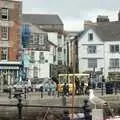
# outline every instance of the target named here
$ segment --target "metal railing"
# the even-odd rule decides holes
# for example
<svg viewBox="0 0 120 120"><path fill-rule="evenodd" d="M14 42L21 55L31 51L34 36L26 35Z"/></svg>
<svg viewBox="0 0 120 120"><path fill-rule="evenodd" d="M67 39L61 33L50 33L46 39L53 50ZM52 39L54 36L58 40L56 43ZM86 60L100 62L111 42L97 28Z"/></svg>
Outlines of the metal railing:
<svg viewBox="0 0 120 120"><path fill-rule="evenodd" d="M91 108L89 104L88 105L88 101L86 98L84 101L84 105L81 107L76 107L78 106L73 107L67 106L52 106L38 105L27 105L22 103L22 98L20 93L18 97L17 96L18 103L16 104L0 104L0 107L16 107L18 111L18 113L17 117L18 115L17 119L19 120L23 120L23 108L40 108L44 109L42 108L49 109L60 109L58 110L63 111L63 116L64 116L62 120L66 120L65 116L66 117L68 117L70 109L71 111L71 109L75 109L79 110L77 111L82 110L82 112L84 115L84 116L83 120L92 120L91 112ZM72 120L74 120L73 118Z"/></svg>

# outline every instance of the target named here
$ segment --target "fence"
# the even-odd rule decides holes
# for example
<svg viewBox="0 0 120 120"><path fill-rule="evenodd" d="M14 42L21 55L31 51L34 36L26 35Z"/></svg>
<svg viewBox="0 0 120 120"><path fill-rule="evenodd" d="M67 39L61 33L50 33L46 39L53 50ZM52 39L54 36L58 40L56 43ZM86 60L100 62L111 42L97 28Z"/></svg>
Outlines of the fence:
<svg viewBox="0 0 120 120"><path fill-rule="evenodd" d="M82 119L80 120L92 120L91 112L91 108L89 104L88 105L88 100L84 100L84 105L81 107L76 107L60 106L46 106L42 105L44 106L38 105L26 105L22 103L22 99L19 95L18 99L18 103L16 104L0 104L0 107L6 108L4 107L10 108L11 111L13 106L16 109L13 111L16 111L17 109L16 116L17 114L16 118L6 119L4 120L13 120L11 119L18 120L55 120L53 119L58 120L68 120L68 115L72 115L71 113L71 109L74 109L74 113L75 113L80 116L78 117ZM72 116L73 120L78 120L74 118L76 116ZM37 111L36 113L34 110L34 109ZM50 117L54 117L54 119L52 118ZM13 112L14 114L16 113L14 112ZM11 113L10 116L12 115ZM2 118L1 120L3 120Z"/></svg>

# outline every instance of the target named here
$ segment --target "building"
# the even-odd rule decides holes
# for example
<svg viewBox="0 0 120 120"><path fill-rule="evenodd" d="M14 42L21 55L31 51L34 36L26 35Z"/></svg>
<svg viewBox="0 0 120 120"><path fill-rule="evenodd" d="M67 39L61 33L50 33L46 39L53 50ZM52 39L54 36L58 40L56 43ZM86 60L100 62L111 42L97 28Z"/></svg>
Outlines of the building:
<svg viewBox="0 0 120 120"><path fill-rule="evenodd" d="M55 44L56 46L57 44L57 63L60 64L64 64L64 51L62 47L64 46L64 33L63 35L64 30L64 26L59 16L58 15L46 14L23 14L23 22L28 22L39 26L39 28L47 32L48 34L48 40Z"/></svg>
<svg viewBox="0 0 120 120"><path fill-rule="evenodd" d="M77 49L78 43L76 42L78 42L77 38L80 32L78 31L65 31L66 36L65 39L65 45L64 49L65 53L64 51L65 58L64 56L65 60L65 63L67 66L69 72L73 72L73 69L77 74L78 70L78 68L77 70L78 66L78 63L76 59L77 59L78 53L77 55L78 50ZM77 64L77 69L76 67L75 67Z"/></svg>
<svg viewBox="0 0 120 120"><path fill-rule="evenodd" d="M106 22L102 24L93 25L91 28L85 29L81 36L78 39L78 52L79 68L79 72L85 72L90 73L95 67L96 77L100 77L98 76L102 73L101 69L102 70L105 77L105 79L110 79L115 80L120 79L120 53L119 55L120 47L120 21L116 21L112 22Z"/></svg>
<svg viewBox="0 0 120 120"><path fill-rule="evenodd" d="M19 78L19 72L21 64L22 63L18 60L20 47L21 39L20 29L21 25L22 6L22 2L18 1L6 0L0 0L0 73L4 84L13 84L14 80L18 80Z"/></svg>
<svg viewBox="0 0 120 120"><path fill-rule="evenodd" d="M47 32L48 36L48 41L52 42L56 47L57 45L56 51L57 49L56 56L56 61L55 66L52 66L51 69L56 69L55 70L56 72L57 70L57 74L63 72L64 72L64 38L65 40L64 35L64 27L63 23L58 15L46 14L23 14L23 16L22 21L24 22L28 22L38 26L40 29L46 32ZM51 72L51 74L54 73L52 72ZM56 65L57 63L57 67ZM50 70L52 71L54 71L52 70ZM50 75L52 76L54 75ZM55 76L57 76L56 74Z"/></svg>
<svg viewBox="0 0 120 120"><path fill-rule="evenodd" d="M29 43L28 43L26 48L23 50L25 50L24 53L24 61L28 61L29 62L24 62L25 71L27 72L27 78L32 80L39 79L46 79L44 78L48 79L50 76L50 66L51 64L55 64L56 62L56 44L55 46L52 42L48 41L48 36L47 32L44 31L40 29L37 25L29 23L23 23L23 27L25 25L29 26L30 32L31 32L30 35Z"/></svg>

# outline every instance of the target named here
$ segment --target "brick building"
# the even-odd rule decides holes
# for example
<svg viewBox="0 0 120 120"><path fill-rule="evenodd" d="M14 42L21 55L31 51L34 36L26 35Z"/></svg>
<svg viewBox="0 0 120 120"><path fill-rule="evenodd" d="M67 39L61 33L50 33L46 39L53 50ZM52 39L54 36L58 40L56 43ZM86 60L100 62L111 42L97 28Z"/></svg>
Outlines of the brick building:
<svg viewBox="0 0 120 120"><path fill-rule="evenodd" d="M19 78L19 70L21 63L18 59L20 47L21 39L20 30L21 24L22 6L22 2L18 1L6 0L0 0L0 74L3 80L3 83L8 84L10 84L14 82L12 81Z"/></svg>

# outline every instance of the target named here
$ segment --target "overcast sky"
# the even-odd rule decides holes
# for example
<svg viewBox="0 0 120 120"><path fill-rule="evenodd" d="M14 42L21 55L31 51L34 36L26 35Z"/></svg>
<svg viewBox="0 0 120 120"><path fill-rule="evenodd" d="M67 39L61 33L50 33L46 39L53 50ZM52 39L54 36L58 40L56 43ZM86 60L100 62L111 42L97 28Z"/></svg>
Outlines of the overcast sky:
<svg viewBox="0 0 120 120"><path fill-rule="evenodd" d="M23 2L23 12L26 13L34 13L45 14L43 13L52 14L58 14L62 20L64 24L65 28L65 30L81 30L83 27L83 21L86 20L91 20L95 21L98 14L99 15L108 15L111 21L112 20L117 20L117 15L120 8L120 0L22 0Z"/></svg>

